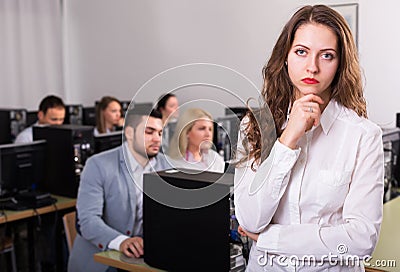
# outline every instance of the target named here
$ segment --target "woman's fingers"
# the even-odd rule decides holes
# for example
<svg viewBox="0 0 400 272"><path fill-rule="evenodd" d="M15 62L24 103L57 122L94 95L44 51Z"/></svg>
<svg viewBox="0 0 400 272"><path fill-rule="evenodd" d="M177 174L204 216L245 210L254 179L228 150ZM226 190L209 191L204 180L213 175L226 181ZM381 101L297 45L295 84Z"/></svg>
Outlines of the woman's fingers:
<svg viewBox="0 0 400 272"><path fill-rule="evenodd" d="M318 96L313 94L310 94L306 95L296 100L296 101L305 102L314 102L318 104L324 104L324 102L321 97Z"/></svg>
<svg viewBox="0 0 400 272"><path fill-rule="evenodd" d="M297 100L293 103L293 107L290 115L302 115L299 118L305 121L305 131L309 130L314 126L319 125L321 113L320 104L323 104L323 100L318 96L311 94L303 97Z"/></svg>
<svg viewBox="0 0 400 272"><path fill-rule="evenodd" d="M285 145L292 149L296 148L298 140L308 131L314 126L318 126L320 122L321 111L320 106L324 101L318 96L311 94L309 94L298 99L293 103L291 108L289 117L287 125L280 137L280 142Z"/></svg>
<svg viewBox="0 0 400 272"><path fill-rule="evenodd" d="M242 236L247 236L247 234L241 226L239 226L238 229L239 234Z"/></svg>

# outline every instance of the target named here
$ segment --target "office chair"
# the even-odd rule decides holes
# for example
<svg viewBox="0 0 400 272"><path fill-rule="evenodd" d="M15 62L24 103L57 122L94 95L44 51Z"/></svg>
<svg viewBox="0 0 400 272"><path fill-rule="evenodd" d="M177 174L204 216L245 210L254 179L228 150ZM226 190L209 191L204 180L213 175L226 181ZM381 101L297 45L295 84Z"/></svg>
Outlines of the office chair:
<svg viewBox="0 0 400 272"><path fill-rule="evenodd" d="M63 217L63 222L66 238L69 252L71 252L75 238L77 233L75 224L76 224L76 211L65 214Z"/></svg>
<svg viewBox="0 0 400 272"><path fill-rule="evenodd" d="M11 259L12 270L13 272L17 272L16 258L15 253L15 249L13 239L12 237L4 236L0 241L0 255L7 253L10 253Z"/></svg>

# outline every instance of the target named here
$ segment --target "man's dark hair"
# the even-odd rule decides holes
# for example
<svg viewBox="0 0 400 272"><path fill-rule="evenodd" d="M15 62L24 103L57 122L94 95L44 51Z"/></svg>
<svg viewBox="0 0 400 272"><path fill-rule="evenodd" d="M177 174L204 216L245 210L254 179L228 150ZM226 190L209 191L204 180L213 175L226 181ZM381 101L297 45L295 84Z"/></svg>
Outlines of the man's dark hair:
<svg viewBox="0 0 400 272"><path fill-rule="evenodd" d="M133 109L129 110L126 116L125 125L126 126L130 126L134 128L138 126L142 121L143 119L141 118L146 117L152 117L160 119L162 119L162 115L161 112L156 109L148 107L134 107Z"/></svg>
<svg viewBox="0 0 400 272"><path fill-rule="evenodd" d="M42 99L39 106L39 111L41 111L45 114L46 114L48 109L53 108L64 108L65 110L65 105L61 98L58 97L53 95L49 95Z"/></svg>

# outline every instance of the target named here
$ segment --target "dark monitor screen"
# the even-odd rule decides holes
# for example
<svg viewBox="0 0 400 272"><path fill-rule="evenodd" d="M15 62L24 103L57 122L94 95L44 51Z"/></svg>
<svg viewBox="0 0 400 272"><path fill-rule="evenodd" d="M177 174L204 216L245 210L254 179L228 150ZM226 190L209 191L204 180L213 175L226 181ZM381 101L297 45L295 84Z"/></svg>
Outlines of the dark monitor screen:
<svg viewBox="0 0 400 272"><path fill-rule="evenodd" d="M233 159L236 149L239 130L240 124L240 119L237 115L233 115L223 116L225 117L216 118L214 122L214 136L213 140L217 150L217 152L224 156L224 160L227 161Z"/></svg>
<svg viewBox="0 0 400 272"><path fill-rule="evenodd" d="M41 183L44 177L45 163L45 156L46 140L39 140L30 143L18 144L12 144L0 145L0 178L1 176L0 186L1 190L0 195L14 194L23 190L36 189L39 183Z"/></svg>
<svg viewBox="0 0 400 272"><path fill-rule="evenodd" d="M95 126L96 124L96 118L95 107L84 107L83 109L82 124L85 125Z"/></svg>
<svg viewBox="0 0 400 272"><path fill-rule="evenodd" d="M384 173L384 177L385 201L397 196L395 192L395 188L399 187L400 175L400 169L399 165L400 161L400 128L396 127L397 128L391 128L385 129L384 127L382 136L384 153L384 166L385 170Z"/></svg>
<svg viewBox="0 0 400 272"><path fill-rule="evenodd" d="M155 173L144 174L143 187L143 237L145 251L144 260L148 265L169 271L229 271L230 265L230 247L229 243L230 221L230 207L229 196L233 183L233 174L223 174L211 172L196 173L186 169L182 171L172 169ZM166 250L166 245L173 245L174 250Z"/></svg>
<svg viewBox="0 0 400 272"><path fill-rule="evenodd" d="M83 107L81 104L77 104L75 105L65 105L65 109L66 109L65 113L64 124L69 124L82 125L83 113Z"/></svg>
<svg viewBox="0 0 400 272"><path fill-rule="evenodd" d="M125 116L126 112L128 111L130 104L132 108L134 107L134 103L132 103L132 106L131 103L131 101L120 101L121 103L121 116Z"/></svg>
<svg viewBox="0 0 400 272"><path fill-rule="evenodd" d="M121 145L122 141L123 131L114 131L116 132L106 133L94 136L94 153L96 154L113 148Z"/></svg>
<svg viewBox="0 0 400 272"><path fill-rule="evenodd" d="M26 122L26 126L28 127L34 124L38 121L38 116L37 118L38 111L28 111L27 113Z"/></svg>
<svg viewBox="0 0 400 272"><path fill-rule="evenodd" d="M17 136L26 126L26 109L0 109L0 144L8 144L13 142Z"/></svg>
<svg viewBox="0 0 400 272"><path fill-rule="evenodd" d="M234 114L238 116L240 120L245 116L248 110L248 108L246 107L229 107L225 109L225 115L230 115Z"/></svg>

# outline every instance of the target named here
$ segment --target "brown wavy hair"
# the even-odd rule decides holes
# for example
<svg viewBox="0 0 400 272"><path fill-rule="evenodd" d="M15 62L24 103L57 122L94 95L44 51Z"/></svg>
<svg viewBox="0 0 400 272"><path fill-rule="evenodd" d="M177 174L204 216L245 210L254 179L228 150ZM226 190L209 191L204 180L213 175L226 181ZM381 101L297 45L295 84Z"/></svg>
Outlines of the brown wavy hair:
<svg viewBox="0 0 400 272"><path fill-rule="evenodd" d="M103 96L100 101L96 104L96 127L99 133L105 133L107 132L107 128L106 127L104 113L103 113L108 106L111 102L117 102L121 107L121 102L116 98L112 96ZM122 117L122 112L121 115Z"/></svg>
<svg viewBox="0 0 400 272"><path fill-rule="evenodd" d="M277 138L283 133L283 125L286 120L289 106L294 100L294 87L290 80L285 62L292 45L297 29L304 25L312 23L320 24L326 26L336 34L340 59L339 65L335 76L331 84L331 99L335 99L339 103L348 108L355 111L359 116L367 117L366 102L363 93L362 78L358 55L358 51L351 31L345 19L337 12L328 6L322 5L316 5L312 6L308 5L301 8L294 14L284 27L274 47L270 58L267 64L263 67L262 72L264 81L262 92L261 92L264 103L263 107L269 108L275 123L275 127ZM254 163L261 163L265 157L260 155L262 154L261 145L262 140L259 123L256 118L250 110L248 114L249 121L246 126L245 130L246 136L242 146L248 146L247 157L241 160L255 159L251 167L254 169Z"/></svg>

